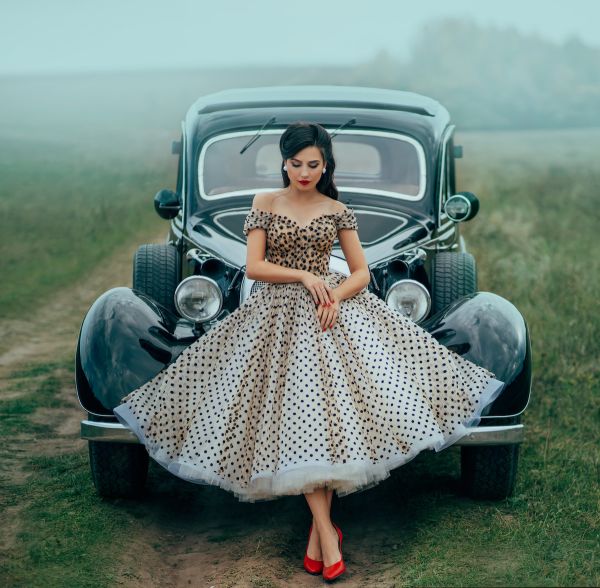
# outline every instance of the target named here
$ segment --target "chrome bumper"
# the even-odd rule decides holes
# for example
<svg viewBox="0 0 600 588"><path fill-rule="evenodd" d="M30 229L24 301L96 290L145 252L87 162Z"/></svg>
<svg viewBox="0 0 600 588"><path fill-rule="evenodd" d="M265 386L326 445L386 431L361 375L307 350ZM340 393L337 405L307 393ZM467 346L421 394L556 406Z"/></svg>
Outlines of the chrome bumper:
<svg viewBox="0 0 600 588"><path fill-rule="evenodd" d="M81 438L94 441L116 442L123 443L140 443L139 439L131 430L120 423L116 422L99 422L87 420L81 420Z"/></svg>
<svg viewBox="0 0 600 588"><path fill-rule="evenodd" d="M514 425L484 426L470 427L467 434L455 442L452 446L457 445L500 445L521 443L524 439L524 424L515 424ZM81 420L81 438L93 441L127 443L140 443L135 434L128 428L119 423L89 421L91 420Z"/></svg>

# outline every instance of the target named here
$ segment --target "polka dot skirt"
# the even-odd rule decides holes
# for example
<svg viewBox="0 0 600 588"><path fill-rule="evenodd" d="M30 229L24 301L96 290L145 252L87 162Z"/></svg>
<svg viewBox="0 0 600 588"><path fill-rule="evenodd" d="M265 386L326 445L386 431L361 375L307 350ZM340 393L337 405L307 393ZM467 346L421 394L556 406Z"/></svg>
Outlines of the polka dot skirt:
<svg viewBox="0 0 600 588"><path fill-rule="evenodd" d="M322 332L311 294L300 282L269 283L249 296L243 304L185 350L149 382L125 396L114 412L119 421L131 428L147 448L149 455L172 473L190 482L215 485L233 493L240 501L255 502L308 492L320 487L334 488L339 497L370 488L388 477L391 470L408 462L425 449L442 450L466 434L466 426L478 425L483 409L498 396L504 385L492 372L467 360L439 343L433 336L366 289L341 302L338 318L333 328ZM319 216L303 226L283 215L252 208L244 223L244 234L255 228L267 231L267 259L286 266L307 269L321 276L333 288L347 277L329 269L329 255L339 229L358 229L354 212L347 207L344 212Z"/></svg>

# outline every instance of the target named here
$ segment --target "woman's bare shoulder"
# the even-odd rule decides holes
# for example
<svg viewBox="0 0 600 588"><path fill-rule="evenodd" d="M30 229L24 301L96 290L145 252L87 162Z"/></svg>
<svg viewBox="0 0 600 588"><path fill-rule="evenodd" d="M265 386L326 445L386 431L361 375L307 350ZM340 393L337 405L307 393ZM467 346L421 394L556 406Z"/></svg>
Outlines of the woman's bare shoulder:
<svg viewBox="0 0 600 588"><path fill-rule="evenodd" d="M252 203L252 207L257 209L269 212L271 211L271 205L273 200L274 194L271 192L263 192L259 193L256 193L253 199Z"/></svg>
<svg viewBox="0 0 600 588"><path fill-rule="evenodd" d="M334 210L333 212L337 214L342 213L348 210L347 206L342 202L340 201L335 201L334 204Z"/></svg>
<svg viewBox="0 0 600 588"><path fill-rule="evenodd" d="M328 205L328 209L331 214L338 214L344 212L347 208L344 203L334 199L329 196L324 195L321 199L323 204Z"/></svg>

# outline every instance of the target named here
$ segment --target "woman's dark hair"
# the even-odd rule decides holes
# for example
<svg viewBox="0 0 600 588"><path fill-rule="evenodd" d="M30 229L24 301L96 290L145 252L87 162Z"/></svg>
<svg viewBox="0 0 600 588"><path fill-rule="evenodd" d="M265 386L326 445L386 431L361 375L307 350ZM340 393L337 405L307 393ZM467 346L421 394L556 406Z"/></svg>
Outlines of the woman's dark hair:
<svg viewBox="0 0 600 588"><path fill-rule="evenodd" d="M281 154L284 160L291 158L304 148L314 145L320 149L326 170L323 174L316 187L319 192L338 201L338 191L333 180L335 165L333 154L331 138L326 129L317 123L299 121L289 125L281 136L279 144ZM282 162L281 170L284 186L289 186L290 180Z"/></svg>

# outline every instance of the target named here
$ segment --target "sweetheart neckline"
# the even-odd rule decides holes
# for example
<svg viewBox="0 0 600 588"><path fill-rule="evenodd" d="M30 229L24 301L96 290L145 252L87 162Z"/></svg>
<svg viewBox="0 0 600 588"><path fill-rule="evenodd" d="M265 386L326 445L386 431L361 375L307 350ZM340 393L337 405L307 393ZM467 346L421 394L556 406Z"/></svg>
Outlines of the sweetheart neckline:
<svg viewBox="0 0 600 588"><path fill-rule="evenodd" d="M266 210L255 208L253 209L259 212L281 217L286 218L296 224L300 229L304 229L309 227L314 221L323 217L330 216L335 216L343 213L347 210L331 213L324 213L313 218L306 225L302 225L292 218L287 215Z"/></svg>

